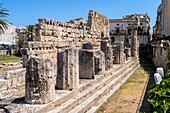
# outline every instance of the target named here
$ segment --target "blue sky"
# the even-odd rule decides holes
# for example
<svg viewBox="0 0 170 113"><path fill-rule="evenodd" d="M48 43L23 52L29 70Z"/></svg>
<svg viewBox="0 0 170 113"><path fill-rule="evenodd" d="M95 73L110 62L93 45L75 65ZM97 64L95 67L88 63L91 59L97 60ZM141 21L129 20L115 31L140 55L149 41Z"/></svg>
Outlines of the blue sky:
<svg viewBox="0 0 170 113"><path fill-rule="evenodd" d="M86 19L88 18L88 10L95 10L101 13L111 19L120 18L122 18L122 16L134 13L144 13L142 14L148 13L148 14L151 18L151 28L155 24L157 8L161 1L162 0L1 0L1 2L3 2L4 7L9 10L9 17L6 18L6 20L12 23L17 26L25 26L29 24L33 24L37 23L39 17L40 18L46 18L65 22L66 21L77 18L82 17Z"/></svg>

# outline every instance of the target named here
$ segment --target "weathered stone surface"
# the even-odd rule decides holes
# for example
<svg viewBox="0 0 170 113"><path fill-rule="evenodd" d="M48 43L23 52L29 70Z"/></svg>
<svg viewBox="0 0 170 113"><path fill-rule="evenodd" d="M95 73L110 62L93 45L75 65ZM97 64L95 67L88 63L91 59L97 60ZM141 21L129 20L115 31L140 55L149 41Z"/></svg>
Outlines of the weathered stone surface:
<svg viewBox="0 0 170 113"><path fill-rule="evenodd" d="M55 99L55 90L54 77L53 66L51 61L47 59L43 59L38 57L33 57L33 56L29 58L29 62L28 60L26 71L27 70L26 74L25 89L25 99L27 103L34 104L42 104L47 103Z"/></svg>
<svg viewBox="0 0 170 113"><path fill-rule="evenodd" d="M119 64L120 62L120 45L118 44L114 44L113 46L112 44L113 57L113 64Z"/></svg>
<svg viewBox="0 0 170 113"><path fill-rule="evenodd" d="M113 50L112 48L113 52L113 56L114 58L113 63L116 64L124 64L126 60L126 55L128 59L127 60L131 59L129 57L131 56L131 52L130 49L126 50L125 51L124 44L123 42L118 42L120 43L117 43L113 45L112 46Z"/></svg>
<svg viewBox="0 0 170 113"><path fill-rule="evenodd" d="M131 48L125 48L126 60L130 60L131 58Z"/></svg>
<svg viewBox="0 0 170 113"><path fill-rule="evenodd" d="M109 35L110 29L108 29L109 27L109 19L103 15L102 15L95 11L91 10L89 11L88 20L88 26L89 26L91 30L98 32L99 32L99 34L100 36L98 37L103 38L111 36Z"/></svg>
<svg viewBox="0 0 170 113"><path fill-rule="evenodd" d="M7 90L8 87L7 83L8 84L7 80L3 79L0 79L0 91Z"/></svg>
<svg viewBox="0 0 170 113"><path fill-rule="evenodd" d="M73 42L77 49L81 49L84 42L86 43L90 42L93 47L93 49L98 50L100 50L101 43L101 39L107 37L109 37L109 22L108 18L102 15L95 11L90 10L89 13L88 22L83 19L76 19L72 21L65 23L52 20L44 19L38 19L39 23L35 25L36 29L36 34L35 41L24 42L24 49L22 49L23 59L23 66L26 67L29 57L33 55L34 56L38 56L42 58L46 58L48 55L48 57L52 62L54 66L54 71L56 71L57 65L57 54L60 49L63 49L71 47ZM57 76L57 72L54 72L54 75Z"/></svg>
<svg viewBox="0 0 170 113"><path fill-rule="evenodd" d="M19 69L8 71L1 75L0 79L2 80L0 81L6 81L5 87L7 87L5 89L3 88L1 89L0 87L0 90L7 90L13 88L13 87L17 87L17 85L20 85L25 83L25 77L26 69L24 68L20 68L22 69Z"/></svg>
<svg viewBox="0 0 170 113"><path fill-rule="evenodd" d="M92 50L85 50L81 49L79 52L79 78L82 79L93 79L95 74L94 59L94 54Z"/></svg>
<svg viewBox="0 0 170 113"><path fill-rule="evenodd" d="M122 42L120 42L120 64L121 64L125 63L126 59L125 52L124 43Z"/></svg>
<svg viewBox="0 0 170 113"><path fill-rule="evenodd" d="M124 43L119 43L117 47L112 47L110 42L109 23L108 18L102 15L95 11L89 11L88 22L83 19L76 19L65 23L52 20L44 19L39 19L39 23L35 25L36 27L36 34L35 41L24 42L24 47L22 51L24 63L22 64L27 67L26 80L26 101L31 104L40 103L40 104L47 103L51 101L55 98L55 91L54 86L59 89L70 90L79 88L79 79L92 79L97 75L104 74L106 69L108 70L113 67L113 62L116 63L123 64L131 55L131 53L134 49L135 51L132 56L137 57L138 51L138 42L136 31L133 33L134 38L133 43L136 45L132 47L132 50L128 49L125 51ZM32 57L36 55L38 57ZM115 51L114 56L112 55ZM115 50L111 49L115 48ZM45 59L48 58L49 60Z"/></svg>
<svg viewBox="0 0 170 113"><path fill-rule="evenodd" d="M68 48L70 49L66 49L62 51L59 51L58 56L57 74L57 80L56 87L59 89L69 89L69 90L73 89L77 89L79 86L79 67L78 54L78 50L75 48Z"/></svg>
<svg viewBox="0 0 170 113"><path fill-rule="evenodd" d="M140 20L139 17L136 17L135 20L135 24L136 25L132 26L131 31L132 35L131 46L131 53L134 58L138 58L139 56L139 39L138 32L138 28L140 24Z"/></svg>
<svg viewBox="0 0 170 113"><path fill-rule="evenodd" d="M138 42L137 29L133 31L132 44L132 49L131 53L132 51L132 56L136 58L138 58L138 43L136 42Z"/></svg>
<svg viewBox="0 0 170 113"><path fill-rule="evenodd" d="M105 64L106 68L105 66L106 70L111 68L113 65L113 55L112 51L113 53L111 45L109 41L105 39L106 40L102 40L101 43L101 51L103 51L105 55Z"/></svg>
<svg viewBox="0 0 170 113"><path fill-rule="evenodd" d="M168 55L168 49L167 48L163 48L158 46L153 46L153 59L152 57L154 65L157 67L163 67L166 71L167 67Z"/></svg>
<svg viewBox="0 0 170 113"><path fill-rule="evenodd" d="M96 53L95 51L94 57L95 63L94 61L95 65L95 75L103 75L105 72L105 54L101 51L97 51Z"/></svg>
<svg viewBox="0 0 170 113"><path fill-rule="evenodd" d="M104 74L105 70L105 56L103 52L101 51L87 50L89 49L85 50L87 49L81 49L79 52L79 78L82 79L93 79L94 77L94 75Z"/></svg>

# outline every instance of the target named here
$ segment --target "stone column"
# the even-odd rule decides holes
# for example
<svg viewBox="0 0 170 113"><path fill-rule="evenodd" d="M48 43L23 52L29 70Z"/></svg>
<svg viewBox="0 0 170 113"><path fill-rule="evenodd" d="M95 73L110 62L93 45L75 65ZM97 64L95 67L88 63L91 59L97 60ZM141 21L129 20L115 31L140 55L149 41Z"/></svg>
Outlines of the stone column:
<svg viewBox="0 0 170 113"><path fill-rule="evenodd" d="M133 34L132 38L132 42L131 49L132 55L134 58L138 58L139 54L138 56L139 51L138 53L139 48L138 50L139 44L138 37L137 28L134 28L132 31L132 36Z"/></svg>
<svg viewBox="0 0 170 113"><path fill-rule="evenodd" d="M52 62L48 59L44 59L37 57L30 56L29 60L28 60L26 69L25 84L25 99L27 103L34 104L42 104L49 103L49 102L54 100L55 98L55 92L54 75Z"/></svg>
<svg viewBox="0 0 170 113"><path fill-rule="evenodd" d="M125 48L126 60L130 60L131 58L131 48Z"/></svg>
<svg viewBox="0 0 170 113"><path fill-rule="evenodd" d="M94 54L94 61L95 59L94 63L95 71L95 75L103 75L105 72L105 54L101 51L96 51Z"/></svg>
<svg viewBox="0 0 170 113"><path fill-rule="evenodd" d="M63 50L58 53L57 68L57 77L56 88L61 89L69 90L76 89L79 87L79 67L78 54L78 50L75 48L71 48Z"/></svg>
<svg viewBox="0 0 170 113"><path fill-rule="evenodd" d="M23 47L22 49L21 47L21 51L23 63L23 67L26 68L27 63L29 55L28 56L29 52L28 47L28 42L24 42Z"/></svg>
<svg viewBox="0 0 170 113"><path fill-rule="evenodd" d="M82 79L93 79L95 74L94 58L94 51L92 50L88 50L83 49L79 50L79 75L80 73L79 78Z"/></svg>
<svg viewBox="0 0 170 113"><path fill-rule="evenodd" d="M124 43L122 42L120 42L120 64L124 64L125 62L125 56L126 58L125 53Z"/></svg>
<svg viewBox="0 0 170 113"><path fill-rule="evenodd" d="M120 45L116 44L115 43L112 47L113 55L114 56L113 59L113 64L119 64L120 62Z"/></svg>
<svg viewBox="0 0 170 113"><path fill-rule="evenodd" d="M105 55L105 67L107 71L108 69L112 68L113 64L113 53L111 52L113 52L110 42L107 40L101 40L101 50Z"/></svg>

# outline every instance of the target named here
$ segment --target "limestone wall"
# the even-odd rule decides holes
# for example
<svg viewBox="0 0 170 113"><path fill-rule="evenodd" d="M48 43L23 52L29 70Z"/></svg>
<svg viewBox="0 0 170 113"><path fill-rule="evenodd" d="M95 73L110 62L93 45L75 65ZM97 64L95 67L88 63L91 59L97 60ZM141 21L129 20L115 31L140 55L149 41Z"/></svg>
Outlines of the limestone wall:
<svg viewBox="0 0 170 113"><path fill-rule="evenodd" d="M29 42L25 42L22 51L24 62L24 68L26 65L26 63L30 55L41 56L39 57L52 59L52 62L57 62L57 54L60 49L65 49L73 46L79 48L85 43L89 42L93 45L94 49L100 50L101 43L101 36L102 38L107 37L109 37L109 22L108 18L96 12L91 10L90 12L89 10L89 15L88 22L86 23L81 23L83 22L78 23L70 22L60 22L52 20L44 19L40 19L38 20L38 24L34 25L36 26L36 34L35 41ZM54 67L56 67L56 64L54 64Z"/></svg>
<svg viewBox="0 0 170 113"><path fill-rule="evenodd" d="M158 46L153 46L153 63L154 63L156 67L163 67L165 70L167 68L168 54L168 49L166 48L162 48Z"/></svg>
<svg viewBox="0 0 170 113"><path fill-rule="evenodd" d="M52 20L44 19L39 19L38 22L40 23L36 24L36 36L35 40L37 41L46 42L75 42L75 44L77 47L82 45L83 42L89 42L95 47L99 49L100 43L101 38L108 37L109 37L109 22L108 18L100 14L95 11L90 10L87 23L83 22L85 23L79 22L81 23L67 22L60 22Z"/></svg>
<svg viewBox="0 0 170 113"><path fill-rule="evenodd" d="M0 50L0 55L7 55L7 52L9 54L7 50ZM12 54L15 54L17 50L15 49L13 49L12 52Z"/></svg>
<svg viewBox="0 0 170 113"><path fill-rule="evenodd" d="M7 50L0 50L0 55L6 55L7 54Z"/></svg>
<svg viewBox="0 0 170 113"><path fill-rule="evenodd" d="M110 37L109 32L110 34L110 30L109 19L103 15L102 15L95 11L91 10L89 11L88 20L88 25L90 28L92 30L97 32L100 38L109 37Z"/></svg>
<svg viewBox="0 0 170 113"><path fill-rule="evenodd" d="M3 75L0 77L0 91L2 91L10 89L19 85L21 85L25 84L25 77L26 69L24 68L20 69L14 70L11 71L8 71Z"/></svg>
<svg viewBox="0 0 170 113"><path fill-rule="evenodd" d="M37 41L50 42L67 41L75 41L75 39L79 38L83 38L83 25L77 24L60 22L52 20L42 19L38 19L39 23L37 25L36 23L37 34L36 34L37 36L35 40Z"/></svg>

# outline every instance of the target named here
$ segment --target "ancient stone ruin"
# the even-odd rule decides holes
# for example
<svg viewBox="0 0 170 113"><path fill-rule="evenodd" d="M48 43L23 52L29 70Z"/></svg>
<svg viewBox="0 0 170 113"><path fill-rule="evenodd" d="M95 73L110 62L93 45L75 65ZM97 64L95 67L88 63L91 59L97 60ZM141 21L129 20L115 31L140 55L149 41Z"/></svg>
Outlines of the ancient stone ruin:
<svg viewBox="0 0 170 113"><path fill-rule="evenodd" d="M54 77L53 66L52 62L48 59L42 59L38 57L30 57L28 62L27 63L25 83L25 92L27 93L25 97L27 103L34 104L40 104L47 103L55 99L55 90Z"/></svg>
<svg viewBox="0 0 170 113"><path fill-rule="evenodd" d="M139 21L140 18L136 17L136 21L130 25L131 38L128 45L122 41L111 42L110 33L111 35L109 19L96 11L90 10L88 16L88 20L81 18L76 19L66 22L62 22L46 19L38 19L38 23L34 25L35 27L36 35L33 39L29 39L24 33L25 29L19 34L23 36L24 42L22 50L21 49L24 69L21 64L19 64L17 70L8 71L0 77L0 99L6 109L13 113L18 113L18 111L22 111L24 113L63 113L83 113L87 111L90 113L94 113L115 91L119 89L124 82L139 68L139 36L138 29L140 24Z"/></svg>
<svg viewBox="0 0 170 113"><path fill-rule="evenodd" d="M56 90L75 91L66 99L70 98L77 93L83 92L89 85L82 86L83 80L102 80L101 78L105 79L109 82L104 83L98 88L102 88L102 85L108 87L107 84L113 80L106 77L112 75L114 71L117 71L118 69L113 70L114 65L120 64L120 69L129 68L138 68L138 54L139 42L137 30L138 26L138 19L131 30L132 34L132 40L131 45L127 47L123 42L115 43L111 44L110 39L110 33L109 22L108 18L102 15L95 11L91 10L90 9L87 22L81 18L69 21L64 23L52 20L44 19L39 19L37 24L35 25L36 31L36 36L33 41L29 41L25 40L24 44L24 48L22 48L23 60L23 66L26 67L25 86L25 99L27 103L34 104L46 104L52 102L57 98L59 98L59 94L56 94ZM127 76L123 80L128 78L133 71L126 70ZM93 83L100 84L97 81ZM58 102L64 102L64 99ZM133 62L129 64L126 62ZM119 78L118 75L114 76ZM120 77L124 76L122 75Z"/></svg>

